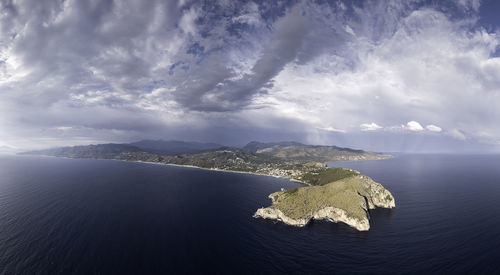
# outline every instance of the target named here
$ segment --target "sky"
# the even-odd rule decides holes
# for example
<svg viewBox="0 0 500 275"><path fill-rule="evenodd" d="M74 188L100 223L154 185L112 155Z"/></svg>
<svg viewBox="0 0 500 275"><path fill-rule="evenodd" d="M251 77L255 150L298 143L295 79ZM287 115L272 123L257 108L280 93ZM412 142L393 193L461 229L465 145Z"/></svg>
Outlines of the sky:
<svg viewBox="0 0 500 275"><path fill-rule="evenodd" d="M173 139L241 145L253 140L266 141L292 140L312 144L333 145L385 152L500 152L500 42L500 2L495 0L321 1L189 1L119 0L115 1L77 0L0 0L0 149L32 149L81 144L136 141L142 139Z"/></svg>

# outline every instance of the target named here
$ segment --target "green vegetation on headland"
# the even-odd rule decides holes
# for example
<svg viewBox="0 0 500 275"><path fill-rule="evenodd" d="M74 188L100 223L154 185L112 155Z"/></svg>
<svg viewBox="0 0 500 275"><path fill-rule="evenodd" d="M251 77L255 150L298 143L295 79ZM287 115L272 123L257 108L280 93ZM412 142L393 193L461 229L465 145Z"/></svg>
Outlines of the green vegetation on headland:
<svg viewBox="0 0 500 275"><path fill-rule="evenodd" d="M391 208L395 207L395 201L391 193L370 178L352 170L338 168L333 171L338 171L343 170L352 174L348 176L326 184L293 189L276 192L270 195L273 203L270 207L258 209L254 217L259 217L280 220L286 223L297 226L305 226L311 219L326 220L337 222L343 222L359 230L363 231L369 229L369 216L368 211L376 207Z"/></svg>
<svg viewBox="0 0 500 275"><path fill-rule="evenodd" d="M178 142L147 141L130 144L107 144L67 147L28 152L24 153L74 158L89 158L147 162L191 166L209 169L244 172L273 176L286 177L311 186L292 189L271 194L274 203L271 207L258 209L256 217L275 219L294 225L303 226L312 219L324 219L344 222L360 230L369 229L368 216L368 209L372 209L376 206L391 208L395 206L393 196L379 184L353 170L340 168L329 168L324 164L328 161L382 159L390 156L380 154L332 146L312 146L293 142L271 143L252 142L242 148L222 147L213 149L217 144L186 143ZM192 152L181 154L164 154L174 152ZM180 145L177 149L171 146ZM148 148L140 148L141 144ZM168 150L160 146L168 146Z"/></svg>
<svg viewBox="0 0 500 275"><path fill-rule="evenodd" d="M308 183L311 185L317 185L321 186L336 181L353 176L360 174L355 171L347 169L337 168L331 168L329 169L323 169L319 171L315 171L306 173L302 176L303 181Z"/></svg>

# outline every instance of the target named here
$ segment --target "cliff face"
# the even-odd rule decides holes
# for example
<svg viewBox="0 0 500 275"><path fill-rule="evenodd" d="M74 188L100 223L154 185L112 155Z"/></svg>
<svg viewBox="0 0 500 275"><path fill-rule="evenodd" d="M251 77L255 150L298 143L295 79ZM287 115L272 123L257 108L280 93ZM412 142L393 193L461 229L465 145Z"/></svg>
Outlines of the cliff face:
<svg viewBox="0 0 500 275"><path fill-rule="evenodd" d="M334 222L342 222L362 232L370 229L368 210L378 207L387 208L395 208L395 200L391 193L380 184L375 182L370 177L359 174L346 178L321 186L311 186L288 190L274 193L269 196L273 202L271 206L258 209L254 215L257 218L261 218L278 220L290 225L297 226L305 226L311 219L320 220L326 220Z"/></svg>
<svg viewBox="0 0 500 275"><path fill-rule="evenodd" d="M277 220L285 223L289 225L295 226L302 227L309 223L311 219L320 220L326 220L332 222L342 222L360 231L367 231L370 227L369 223L368 218L359 219L355 218L349 217L345 210L333 207L326 207L319 210L311 214L310 216L303 218L294 219L287 216L280 210L276 208L267 207L269 208L262 208L258 209L254 215L255 218L260 218Z"/></svg>
<svg viewBox="0 0 500 275"><path fill-rule="evenodd" d="M395 208L395 200L391 193L380 184L375 182L370 178L366 177L369 184L369 192L371 200L372 204L373 202L374 207L370 205L370 209L374 209L375 207L388 208Z"/></svg>

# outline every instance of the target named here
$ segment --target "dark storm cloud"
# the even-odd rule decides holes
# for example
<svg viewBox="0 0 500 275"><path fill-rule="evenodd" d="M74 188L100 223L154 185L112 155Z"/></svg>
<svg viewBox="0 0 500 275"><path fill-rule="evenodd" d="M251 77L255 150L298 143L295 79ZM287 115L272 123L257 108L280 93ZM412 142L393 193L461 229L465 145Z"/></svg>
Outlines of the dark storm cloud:
<svg viewBox="0 0 500 275"><path fill-rule="evenodd" d="M119 92L121 96L104 102L115 105L122 100L124 104L133 102L153 82L163 81L177 88L173 95L180 105L188 109L207 111L235 110L246 106L254 95L270 87L270 81L289 63L295 61L304 63L322 52L317 48L324 48L330 39L319 39L326 36L317 32L324 27L312 21L311 5L264 5L260 7L252 2L223 4L206 2L183 5L175 1L46 1L3 2L2 9L6 15L1 22L4 27L2 41L10 42L9 53L15 55L30 71L22 83L15 84L24 86L23 93L31 99L19 99L45 104L66 99L71 95L100 90ZM256 38L266 41L261 54L251 69L238 79L229 64L225 52L254 43ZM241 6L256 6L254 13ZM235 20L247 16L247 21ZM339 41L343 39L340 35L335 38ZM50 85L36 85L40 83L47 83Z"/></svg>
<svg viewBox="0 0 500 275"><path fill-rule="evenodd" d="M335 6L326 5L322 6L301 3L283 10L283 14L273 22L264 19L264 15L260 16L262 30L255 26L242 25L237 28L238 39L235 45L233 40L225 46L203 54L201 62L183 74L190 79L184 82L176 91L176 98L186 108L203 111L232 111L243 108L251 102L253 96L266 92L272 85L272 79L281 72L286 65L293 64L304 64L327 51L342 51L342 46L349 37L344 29L341 11ZM255 34L259 40L263 31L267 37L263 42L261 54L257 57L248 71L238 78L229 66L224 53L240 47L245 47L253 41L246 41L248 34ZM233 24L229 24L222 34L213 34L217 38L234 35ZM339 12L332 14L332 10ZM256 39L251 35L249 39ZM214 39L207 35L208 39ZM326 8L328 14L324 13Z"/></svg>
<svg viewBox="0 0 500 275"><path fill-rule="evenodd" d="M308 21L303 14L301 9L296 8L284 17L276 22L271 40L265 47L261 56L255 63L249 72L239 79L235 80L230 80L234 75L230 68L226 67L220 52L209 54L201 64L203 67L195 72L196 79L192 79L178 89L178 97L183 105L189 108L205 111L216 111L233 110L242 107L247 104L253 95L260 92L269 81L281 71L285 65L294 60L301 48L309 27Z"/></svg>
<svg viewBox="0 0 500 275"><path fill-rule="evenodd" d="M222 140L232 144L252 138L265 140L290 138L319 143L344 142L338 135L349 136L361 146L368 127L388 139L411 135L425 138L441 135L458 140L473 138L491 143L499 142L500 130L496 127L500 62L492 57L500 44L494 30L486 31L477 26L479 2L475 0L445 1L165 1L118 0L114 1L0 0L0 143L35 144L37 139L54 142L73 138L79 142L121 140L152 137ZM421 131L414 131L407 126L412 121L422 124Z"/></svg>

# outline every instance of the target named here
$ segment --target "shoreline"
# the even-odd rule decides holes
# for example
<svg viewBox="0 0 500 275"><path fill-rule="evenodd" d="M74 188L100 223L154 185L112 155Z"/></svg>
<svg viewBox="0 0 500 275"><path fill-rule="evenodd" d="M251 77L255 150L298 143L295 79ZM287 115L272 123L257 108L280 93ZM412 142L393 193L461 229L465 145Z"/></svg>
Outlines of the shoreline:
<svg viewBox="0 0 500 275"><path fill-rule="evenodd" d="M186 165L174 164L154 162L142 161L135 161L121 160L117 160L120 161L142 163L160 165L164 165L171 166L188 168L192 168L211 171L215 171L233 173L245 174L265 176L270 177L287 179L293 182L299 183L308 186L313 186L309 184L295 179L287 177L280 176L276 176L260 173L250 172L231 170L227 170L215 168L207 168L190 165ZM375 159L371 159L372 161L389 159L394 157L391 155L384 155L388 158ZM367 161L371 160L362 159L364 160L341 161L332 161L335 162L352 162ZM338 167L330 167L326 165L333 162L325 162L325 168L336 168ZM109 160L114 160L113 158Z"/></svg>
<svg viewBox="0 0 500 275"><path fill-rule="evenodd" d="M135 160L106 159L92 158L75 158L59 156L41 155L33 155L36 156L53 157L57 158L76 159L104 160L120 161L125 162L142 163L156 165L161 165L177 167L199 169L204 170L231 173L245 174L263 176L278 178L286 179L293 182L299 183L305 186L313 186L309 184L295 179L287 177L281 176L277 176L266 174L261 173L251 172L232 170L227 170L215 168L207 168L190 165L186 165L166 163ZM372 159L375 160L381 160L393 158L393 155L385 155L389 157L378 159ZM349 162L368 161L365 159L361 160L346 161ZM328 168L336 168L327 166L329 162L325 162L325 167ZM345 161L333 161L333 163L338 162L347 162Z"/></svg>
<svg viewBox="0 0 500 275"><path fill-rule="evenodd" d="M231 173L245 174L254 175L264 176L278 178L286 179L295 182L308 186L312 186L308 184L298 180L286 177L280 176L275 176L261 173L251 172L241 171L231 170L227 170L215 168L207 168L190 165L171 164L167 163L152 162L142 161L134 161L120 160L116 160L118 161L131 162L142 163L158 165L162 165L178 167L200 169L210 171L224 172ZM108 159L111 160L115 160L113 159Z"/></svg>
<svg viewBox="0 0 500 275"><path fill-rule="evenodd" d="M190 165L173 164L167 163L156 162L152 162L136 160L130 160L110 159L88 158L75 158L59 156L41 155L28 155L31 156L37 156L57 158L72 159L76 159L99 160L104 160L115 161L135 163L140 163L156 165L161 165L177 167L186 168L200 169L202 170L232 173L246 174L253 175L264 176L278 178L286 179L294 182L302 184L306 186L312 186L308 184L298 180L280 176L276 176L260 173L231 170L227 170L214 168L207 168Z"/></svg>

